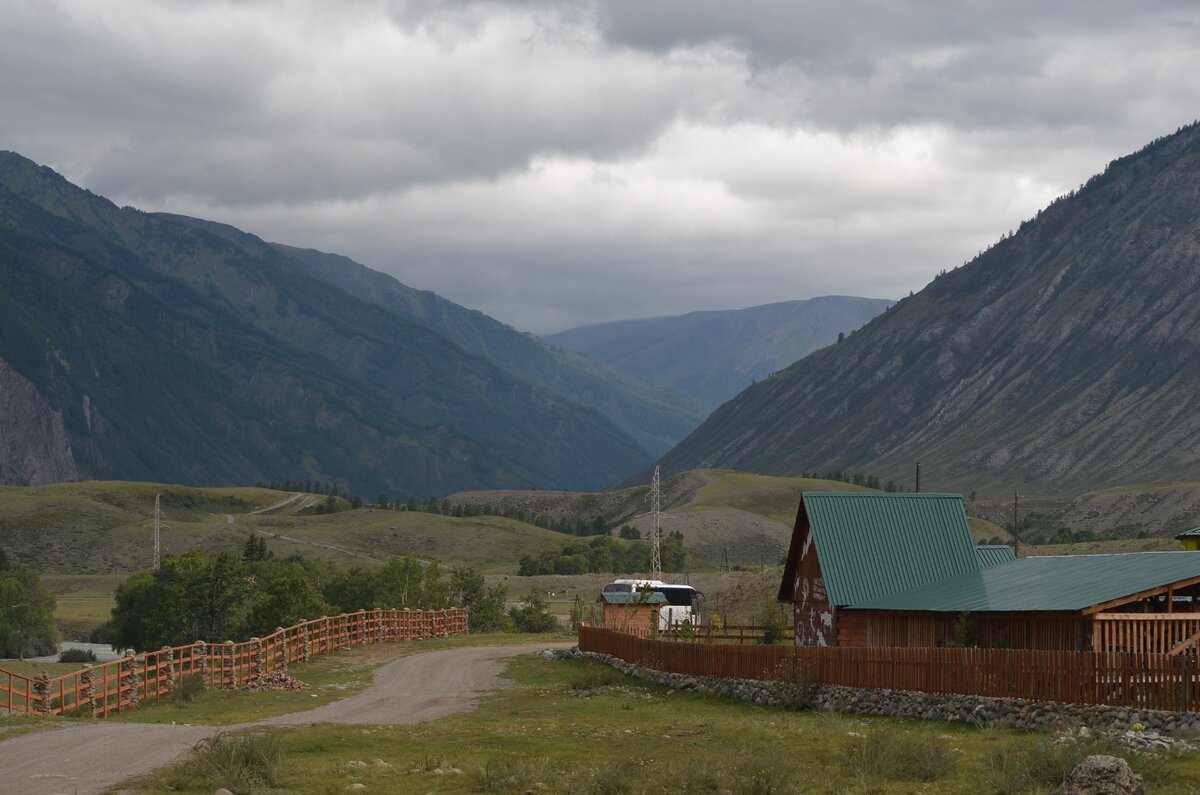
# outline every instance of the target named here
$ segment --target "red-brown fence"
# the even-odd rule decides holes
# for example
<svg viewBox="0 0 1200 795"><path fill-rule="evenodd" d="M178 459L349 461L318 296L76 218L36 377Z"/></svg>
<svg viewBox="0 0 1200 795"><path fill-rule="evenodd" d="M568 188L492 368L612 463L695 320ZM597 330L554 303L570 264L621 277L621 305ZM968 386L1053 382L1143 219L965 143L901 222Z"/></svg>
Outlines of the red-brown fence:
<svg viewBox="0 0 1200 795"><path fill-rule="evenodd" d="M253 687L267 673L288 669L288 665L334 650L343 650L366 644L466 634L468 613L462 608L442 610L375 609L306 621L242 643L209 644L203 641L141 654L128 653L122 659L54 677L45 674L31 678L0 668L0 709L12 713L46 716L80 713L101 717L136 706L139 702L169 696L184 676L199 675L209 687L230 689Z"/></svg>
<svg viewBox="0 0 1200 795"><path fill-rule="evenodd" d="M581 626L579 644L582 651L604 653L641 666L686 675L770 680L815 681L828 685L1037 700L1090 705L1099 704L1176 711L1200 710L1200 668L1195 657L1160 654L957 648L752 646L676 642L634 637L603 628Z"/></svg>

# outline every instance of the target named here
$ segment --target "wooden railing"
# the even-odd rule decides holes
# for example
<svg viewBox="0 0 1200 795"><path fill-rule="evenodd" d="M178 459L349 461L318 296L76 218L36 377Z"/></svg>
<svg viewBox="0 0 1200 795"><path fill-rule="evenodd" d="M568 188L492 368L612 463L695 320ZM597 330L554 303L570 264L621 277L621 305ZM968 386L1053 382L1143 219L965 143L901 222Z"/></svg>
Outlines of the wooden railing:
<svg viewBox="0 0 1200 795"><path fill-rule="evenodd" d="M139 702L169 697L184 676L200 676L208 687L229 689L254 688L267 673L286 670L289 665L321 654L368 644L466 634L468 613L462 608L442 610L375 609L304 621L266 636L239 643L208 644L203 641L141 654L129 652L122 659L54 677L44 674L32 678L0 668L0 709L12 713L45 716L80 714L101 717L136 706Z"/></svg>
<svg viewBox="0 0 1200 795"><path fill-rule="evenodd" d="M676 642L639 638L587 625L580 627L580 650L607 654L644 667L688 675L784 681L809 681L867 689L887 689L1025 699L1089 705L1097 704L1177 711L1200 710L1200 673L1195 656L1122 652L1096 652L955 648L751 646Z"/></svg>
<svg viewBox="0 0 1200 795"><path fill-rule="evenodd" d="M1113 613L1093 615L1093 650L1100 652L1132 652L1196 656L1200 648L1200 614L1177 613L1149 614L1130 614Z"/></svg>
<svg viewBox="0 0 1200 795"><path fill-rule="evenodd" d="M659 638L665 640L675 640L683 642L739 644L762 644L769 628L756 625L724 625L719 628L706 624L694 628L686 625L674 625L659 633ZM794 637L794 627L783 627L774 629L777 641L791 643ZM648 637L651 633L630 633Z"/></svg>

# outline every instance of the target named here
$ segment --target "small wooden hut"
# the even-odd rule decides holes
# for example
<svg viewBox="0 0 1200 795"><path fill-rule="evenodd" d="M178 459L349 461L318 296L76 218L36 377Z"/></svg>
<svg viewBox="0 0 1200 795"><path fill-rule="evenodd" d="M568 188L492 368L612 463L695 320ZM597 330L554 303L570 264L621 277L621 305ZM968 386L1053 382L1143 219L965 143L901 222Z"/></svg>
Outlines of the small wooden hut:
<svg viewBox="0 0 1200 795"><path fill-rule="evenodd" d="M600 626L639 636L651 635L657 632L659 624L659 609L669 603L663 593L644 591L635 592L602 592L597 600L601 606L601 619Z"/></svg>

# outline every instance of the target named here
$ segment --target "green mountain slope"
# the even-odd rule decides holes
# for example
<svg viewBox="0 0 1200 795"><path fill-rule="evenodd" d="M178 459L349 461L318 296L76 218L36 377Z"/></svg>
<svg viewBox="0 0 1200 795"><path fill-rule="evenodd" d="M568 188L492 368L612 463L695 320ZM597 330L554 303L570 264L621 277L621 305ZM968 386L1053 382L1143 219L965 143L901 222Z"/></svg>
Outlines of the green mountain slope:
<svg viewBox="0 0 1200 795"><path fill-rule="evenodd" d="M1200 477L1200 248L1200 127L1193 125L1114 163L1077 193L1060 199L969 264L943 275L840 344L818 351L727 403L662 460L669 471L719 466L782 474L827 468L860 469L900 479L920 460L933 489L1026 484L1031 492L1074 492L1128 482Z"/></svg>
<svg viewBox="0 0 1200 795"><path fill-rule="evenodd" d="M468 309L427 291L413 289L388 276L342 256L276 244L275 248L300 264L313 276L378 305L391 309L414 323L423 325L518 377L597 409L654 455L661 455L701 423L708 412L696 400L670 386L654 385L572 351L551 346L531 334L521 332L479 311Z"/></svg>
<svg viewBox="0 0 1200 795"><path fill-rule="evenodd" d="M849 334L894 304L891 300L831 296L799 301L790 301L736 310L694 312L679 316L612 322L576 328L545 337L548 342L590 356L659 385L667 385L691 395L710 411L756 381L786 367L811 352L836 341L839 333Z"/></svg>
<svg viewBox="0 0 1200 795"><path fill-rule="evenodd" d="M13 484L83 477L148 479L217 484L299 476L336 481L362 493L426 494L489 486L593 487L648 461L645 451L598 412L525 382L386 308L372 305L306 274L293 260L249 234L217 234L180 218L122 209L13 153L0 153L0 388L23 399L0 406L0 479Z"/></svg>

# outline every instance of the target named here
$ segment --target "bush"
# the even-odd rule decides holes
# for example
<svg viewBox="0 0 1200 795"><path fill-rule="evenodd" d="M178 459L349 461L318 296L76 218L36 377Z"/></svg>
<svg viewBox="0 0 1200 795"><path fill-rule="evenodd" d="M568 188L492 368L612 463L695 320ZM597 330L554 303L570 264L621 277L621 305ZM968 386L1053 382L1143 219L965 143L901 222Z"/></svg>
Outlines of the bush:
<svg viewBox="0 0 1200 795"><path fill-rule="evenodd" d="M204 781L213 789L222 787L235 791L244 791L278 786L283 757L282 748L273 734L256 733L239 736L219 733L211 738L203 740L194 747L192 757L187 764L187 771L191 776Z"/></svg>
<svg viewBox="0 0 1200 795"><path fill-rule="evenodd" d="M171 701L178 704L192 703L202 698L206 692L206 682L203 674L193 673L184 676L179 679L170 697Z"/></svg>
<svg viewBox="0 0 1200 795"><path fill-rule="evenodd" d="M65 649L59 655L58 662L63 663L93 663L98 660L93 650L87 649Z"/></svg>
<svg viewBox="0 0 1200 795"><path fill-rule="evenodd" d="M916 780L928 782L939 780L949 774L955 765L955 753L942 742L931 742L927 736L891 727L869 733L852 744L846 761L857 776L895 781L900 780L907 781Z"/></svg>
<svg viewBox="0 0 1200 795"><path fill-rule="evenodd" d="M1147 784L1161 782L1165 776L1162 756L1135 753L1111 740L1104 738L1042 738L1032 741L1023 737L999 737L993 739L984 761L984 783L988 791L1003 795L1021 793L1040 788L1051 788L1061 785L1067 774L1086 757L1097 754L1116 756L1126 760L1135 773L1142 776Z"/></svg>
<svg viewBox="0 0 1200 795"><path fill-rule="evenodd" d="M560 627L558 620L547 610L547 604L543 595L540 591L534 589L521 604L520 608L510 608L509 615L513 622L516 631L530 633L545 633L557 631Z"/></svg>

